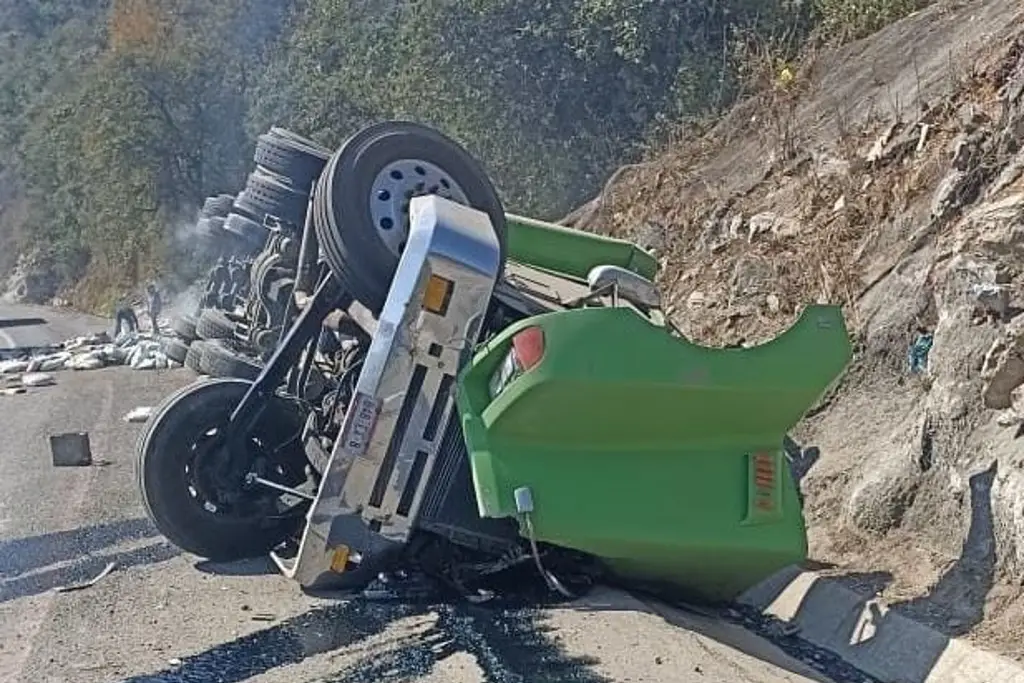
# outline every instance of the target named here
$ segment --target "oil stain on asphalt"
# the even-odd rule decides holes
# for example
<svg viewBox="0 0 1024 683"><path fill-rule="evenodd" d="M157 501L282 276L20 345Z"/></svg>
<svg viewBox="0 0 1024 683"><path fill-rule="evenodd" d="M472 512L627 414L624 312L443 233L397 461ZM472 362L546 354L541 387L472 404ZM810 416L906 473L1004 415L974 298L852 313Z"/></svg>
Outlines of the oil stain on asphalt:
<svg viewBox="0 0 1024 683"><path fill-rule="evenodd" d="M436 615L436 623L425 633L412 638L387 653L374 652L340 672L322 678L327 683L367 683L401 681L428 674L437 663L457 653L467 653L475 659L488 683L607 683L611 680L590 669L598 660L569 656L548 634L540 610L520 605L447 603L437 605L357 600L311 611L264 630L215 647L183 660L181 664L158 673L127 679L124 683L203 683L214 680L224 683L237 683L286 665L296 664L312 656L350 647L385 631L391 623L409 617Z"/></svg>

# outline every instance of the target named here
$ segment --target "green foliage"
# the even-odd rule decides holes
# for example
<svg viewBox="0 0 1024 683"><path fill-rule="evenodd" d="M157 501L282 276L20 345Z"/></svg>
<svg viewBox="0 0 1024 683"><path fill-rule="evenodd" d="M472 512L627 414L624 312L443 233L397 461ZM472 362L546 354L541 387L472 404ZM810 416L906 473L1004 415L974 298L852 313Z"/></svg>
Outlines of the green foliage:
<svg viewBox="0 0 1024 683"><path fill-rule="evenodd" d="M485 164L511 210L553 219L593 195L616 165L630 161L652 132L677 119L714 114L742 92L745 57L733 48L751 36L772 46L773 54L792 57L818 18L827 26L866 30L916 1L873 0L868 11L859 3L783 0L395 0L19 0L0 7L0 198L15 193L29 202L22 231L50 250L69 284L85 276L88 299L94 302L166 266L171 234L194 218L196 206L210 193L238 191L250 169L254 137L271 125L283 125L335 147L369 121L403 117L431 124L460 141ZM0 239L14 231L0 208Z"/></svg>
<svg viewBox="0 0 1024 683"><path fill-rule="evenodd" d="M821 25L825 35L839 41L846 41L864 37L905 16L931 4L935 0L813 0L814 9L820 15Z"/></svg>

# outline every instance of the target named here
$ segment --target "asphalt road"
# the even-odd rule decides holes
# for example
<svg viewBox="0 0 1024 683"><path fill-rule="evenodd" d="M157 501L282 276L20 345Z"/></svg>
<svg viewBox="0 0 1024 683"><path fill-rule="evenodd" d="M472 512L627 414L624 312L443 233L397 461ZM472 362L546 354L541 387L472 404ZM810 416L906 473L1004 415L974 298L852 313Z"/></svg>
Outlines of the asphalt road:
<svg viewBox="0 0 1024 683"><path fill-rule="evenodd" d="M5 470L0 479L0 681L29 683L163 682L349 683L379 681L411 681L511 683L634 681L696 683L727 681L754 683L870 681L857 672L835 675L824 657L795 642L780 647L732 622L641 601L617 590L601 589L575 604L548 610L460 605L415 605L319 600L304 596L295 584L272 572L266 561L211 566L166 544L146 520L134 482L134 446L141 427L121 420L132 407L155 404L169 392L193 379L188 370L148 371L115 368L95 371L56 373L58 384L16 396L0 396L0 460ZM46 311L45 327L3 330L18 344L48 342L89 331L102 321ZM95 466L82 468L52 468L47 436L77 429L89 432ZM111 561L116 569L92 587L68 593L53 590L94 577ZM26 309L4 307L0 316L26 316Z"/></svg>
<svg viewBox="0 0 1024 683"><path fill-rule="evenodd" d="M37 347L64 340L71 337L105 330L109 332L113 330L113 322L83 314L63 311L57 312L43 307L0 304L0 349L16 347ZM43 320L42 324L22 324L32 320Z"/></svg>

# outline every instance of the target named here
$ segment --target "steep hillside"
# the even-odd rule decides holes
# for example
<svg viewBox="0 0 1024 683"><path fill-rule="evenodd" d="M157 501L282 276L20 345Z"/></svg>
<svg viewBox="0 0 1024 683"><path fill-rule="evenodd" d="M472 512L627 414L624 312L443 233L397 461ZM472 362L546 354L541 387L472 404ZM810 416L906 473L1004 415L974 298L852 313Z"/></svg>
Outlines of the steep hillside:
<svg viewBox="0 0 1024 683"><path fill-rule="evenodd" d="M857 359L840 386L793 436L803 447L794 447L811 532L812 556L863 591L880 592L898 608L950 634L970 634L990 646L1024 656L1020 638L1024 611L1024 456L1019 442L1024 405L1024 316L1020 315L1024 279L1024 10L1018 0L940 2L839 51L810 56L796 74L739 106L710 132L686 137L646 163L622 169L600 198L567 217L570 223L647 242L661 252L665 266L662 278L677 322L692 338L708 344L757 343L783 331L809 301L842 303L857 341ZM923 372L912 371L911 356L925 363Z"/></svg>
<svg viewBox="0 0 1024 683"><path fill-rule="evenodd" d="M524 0L415 0L377 3L312 0L21 0L0 5L0 278L23 246L37 249L9 288L44 300L62 289L79 306L97 309L142 279L188 280L196 264L176 251L173 238L207 195L238 190L251 162L254 137L273 124L291 128L334 148L370 120L412 118L445 130L484 161L510 208L541 217L555 216L594 192L605 169L633 158L637 146L664 121L718 112L735 97L738 79L732 48L744 34L782 43L781 55L797 48L832 0L796 3L785 0L676 0L638 3L631 0L579 0L540 6ZM899 9L924 0L896 0Z"/></svg>

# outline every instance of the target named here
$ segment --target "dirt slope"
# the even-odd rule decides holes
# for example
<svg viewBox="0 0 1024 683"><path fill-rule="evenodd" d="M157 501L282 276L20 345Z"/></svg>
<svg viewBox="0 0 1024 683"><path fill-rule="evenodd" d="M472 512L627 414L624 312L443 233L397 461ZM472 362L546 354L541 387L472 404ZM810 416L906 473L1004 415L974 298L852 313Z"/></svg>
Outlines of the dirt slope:
<svg viewBox="0 0 1024 683"><path fill-rule="evenodd" d="M807 302L842 303L857 340L856 362L826 406L794 433L811 467L802 480L814 556L862 590L881 592L899 608L949 634L968 635L995 649L1023 656L1024 572L1024 442L1015 440L1024 409L1024 348L1024 318L1014 306L1024 300L1024 54L1024 7L1016 0L941 2L839 52L814 56L788 88L774 88L741 105L706 135L682 141L651 162L622 170L599 199L570 216L570 224L640 240L660 251L665 266L661 278L677 324L695 340L709 344L761 342L787 328ZM925 373L910 373L907 351L919 336L932 342Z"/></svg>

